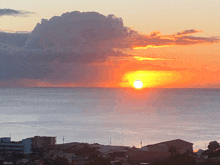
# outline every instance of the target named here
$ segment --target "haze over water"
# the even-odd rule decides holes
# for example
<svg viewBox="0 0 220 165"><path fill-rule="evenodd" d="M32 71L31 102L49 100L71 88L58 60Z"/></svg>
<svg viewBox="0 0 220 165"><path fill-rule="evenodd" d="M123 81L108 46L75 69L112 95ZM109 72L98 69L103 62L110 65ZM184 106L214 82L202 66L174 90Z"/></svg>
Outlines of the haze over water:
<svg viewBox="0 0 220 165"><path fill-rule="evenodd" d="M65 142L84 142L91 143L110 144L110 137L113 145L140 146L140 140L146 145L174 139L182 139L194 143L194 149L205 149L209 142L213 140L220 140L219 110L220 104L220 89L145 89L137 90L133 89L101 88L0 88L0 137L11 136L14 141L37 135L44 136L57 136L57 143L61 143L64 135Z"/></svg>

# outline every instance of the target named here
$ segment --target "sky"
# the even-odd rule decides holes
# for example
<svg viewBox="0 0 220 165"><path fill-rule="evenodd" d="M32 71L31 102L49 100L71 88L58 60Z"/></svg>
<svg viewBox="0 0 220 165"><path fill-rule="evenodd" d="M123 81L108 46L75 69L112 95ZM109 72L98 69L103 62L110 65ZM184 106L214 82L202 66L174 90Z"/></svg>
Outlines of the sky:
<svg viewBox="0 0 220 165"><path fill-rule="evenodd" d="M145 88L220 88L220 48L219 44L220 40L220 11L220 0L181 0L177 1L171 0L164 1L160 0L148 1L150 0L117 0L105 1L95 0L91 1L85 0L78 1L72 0L47 0L46 2L42 0L35 1L29 0L2 0L0 6L0 54L1 58L0 69L0 87L133 87L136 80L140 80Z"/></svg>

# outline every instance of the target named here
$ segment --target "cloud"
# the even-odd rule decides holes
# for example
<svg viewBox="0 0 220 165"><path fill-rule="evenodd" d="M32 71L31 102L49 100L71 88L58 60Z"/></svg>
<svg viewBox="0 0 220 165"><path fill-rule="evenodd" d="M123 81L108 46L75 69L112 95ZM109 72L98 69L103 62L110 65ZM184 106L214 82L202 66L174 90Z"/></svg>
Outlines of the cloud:
<svg viewBox="0 0 220 165"><path fill-rule="evenodd" d="M81 13L76 11L74 12L62 14L60 17L56 16L51 18L50 20L42 19L41 23L38 23L26 43L26 47L33 48L43 49L48 48L56 48L62 50L71 49L72 52L87 53L95 52L96 53L101 51L103 52L108 51L114 47L118 47L120 43L121 39L129 35L132 31L126 27L123 26L123 22L121 18L118 18L112 15L105 16L95 12L89 12Z"/></svg>
<svg viewBox="0 0 220 165"><path fill-rule="evenodd" d="M0 32L0 43L8 44L11 45L20 47L24 46L29 36L29 34L27 33L10 33Z"/></svg>
<svg viewBox="0 0 220 165"><path fill-rule="evenodd" d="M99 60L104 61L110 54L114 55L115 53L114 48L123 48L123 40L127 37L131 36L133 31L123 25L123 20L112 15L105 16L100 14L96 12L85 12L81 13L77 11L69 13L66 13L60 16L55 16L48 20L42 19L41 23L37 24L27 40L25 44L26 48L42 50L46 51L50 50L54 51L53 55L56 54L60 62L92 63Z"/></svg>
<svg viewBox="0 0 220 165"><path fill-rule="evenodd" d="M96 12L83 12L73 11L75 12L65 13L60 16L55 16L48 20L44 19L38 24L30 34L18 34L0 33L0 81L8 82L12 80L19 84L28 79L30 83L34 81L38 84L52 84L56 85L63 84L73 84L87 86L96 85L107 80L114 82L114 74L109 75L110 69L114 70L115 65L106 65L105 61L112 57L115 59L123 59L123 63L128 55L122 50L133 48L142 47L165 47L175 45L189 45L203 43L212 43L219 42L219 39L215 37L200 37L188 36L199 31L195 30L187 30L171 35L162 35L159 31L154 32L149 35L143 35L123 25L123 20L112 15L105 16ZM166 59L152 57L148 58L140 57L135 61L158 60L168 60ZM144 65L144 67L149 67L149 65ZM6 11L8 14L13 12Z"/></svg>
<svg viewBox="0 0 220 165"><path fill-rule="evenodd" d="M128 45L130 45L131 48L138 49L145 49L151 47L151 48L164 47L168 47L178 45L190 45L206 43L219 43L220 41L219 37L201 37L189 36L189 34L191 34L201 32L201 31L193 29L189 30L186 30L173 35L162 35L160 32L156 31L152 33L149 35L136 35L130 38L126 41Z"/></svg>
<svg viewBox="0 0 220 165"><path fill-rule="evenodd" d="M33 12L25 11L10 9L0 9L0 16L7 16L5 15L14 16L28 16L30 14L36 14Z"/></svg>
<svg viewBox="0 0 220 165"><path fill-rule="evenodd" d="M151 33L150 36L151 38L152 36L152 38L161 36L161 33L159 31L155 31Z"/></svg>
<svg viewBox="0 0 220 165"><path fill-rule="evenodd" d="M31 78L35 79L39 78L44 77L49 73L52 71L48 68L48 65L46 60L44 60L39 62L39 61L33 59L32 57L34 53L37 55L40 53L42 56L46 56L47 54L42 52L38 52L16 47L11 45L0 43L0 62L1 60L0 67L0 80L13 80L21 78Z"/></svg>
<svg viewBox="0 0 220 165"><path fill-rule="evenodd" d="M194 29L190 29L192 30L187 30L177 33L177 35L185 35L192 34L200 32L204 32L202 31L201 31Z"/></svg>
<svg viewBox="0 0 220 165"><path fill-rule="evenodd" d="M90 82L94 80L103 69L89 64L96 62L104 62L109 55L120 55L120 53L114 51L115 48L123 47L122 42L125 38L131 35L132 31L123 25L123 20L112 15L105 16L95 12L88 12L82 13L75 11L76 12L66 13L60 16L55 16L48 20L42 19L41 23L38 23L31 34L12 34L0 33L0 36L3 36L0 41L0 50L2 63L0 68L1 72L0 80L7 80L23 78L40 79L44 81L65 82L73 81L78 82L80 81L85 82L86 77Z"/></svg>

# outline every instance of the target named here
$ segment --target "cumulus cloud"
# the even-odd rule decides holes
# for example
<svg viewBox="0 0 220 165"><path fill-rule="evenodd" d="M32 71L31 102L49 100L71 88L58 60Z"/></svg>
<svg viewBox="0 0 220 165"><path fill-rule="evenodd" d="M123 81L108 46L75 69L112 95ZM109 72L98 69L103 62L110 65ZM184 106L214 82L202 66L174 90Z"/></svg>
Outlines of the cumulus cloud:
<svg viewBox="0 0 220 165"><path fill-rule="evenodd" d="M117 42L117 46L116 45L116 40L127 36L132 33L128 28L124 27L122 19L116 17L112 15L105 16L95 12L89 12L81 13L76 11L74 12L62 14L60 17L56 16L51 18L50 20L42 19L41 23L38 23L26 43L26 47L43 49L48 48L56 48L60 50L66 49L70 48L72 52L78 52L82 53L91 52L109 51L112 47L118 47L120 42Z"/></svg>
<svg viewBox="0 0 220 165"><path fill-rule="evenodd" d="M53 80L57 79L58 82L63 76L63 81L69 77L72 81L72 76L75 81L80 80L85 80L85 77L89 75L85 73L92 73L93 77L99 72L95 66L86 66L86 64L97 62L97 61L102 62L110 55L118 54L113 49L123 47L123 40L131 35L133 31L126 27L124 27L122 19L111 15L105 16L95 12L88 12L82 13L75 11L76 12L66 13L60 16L55 16L48 20L42 19L41 23L37 24L32 33L18 36L17 34L11 34L12 36L1 34L0 35L5 36L1 40L0 47L1 59L3 62L1 65L1 73L0 80L16 79L21 78L34 78L38 79L47 77L47 79ZM60 68L59 72L54 65ZM16 40L22 41L17 44ZM77 74L75 73L77 67L78 69Z"/></svg>
<svg viewBox="0 0 220 165"><path fill-rule="evenodd" d="M96 64L104 63L108 57L119 57L126 58L126 54L122 51L127 48L144 47L151 47L173 45L186 45L202 43L212 43L219 42L219 38L197 37L191 36L189 35L200 31L196 30L187 30L171 35L162 35L159 31L154 32L149 35L143 35L123 25L123 20L112 15L105 16L96 12L83 12L73 11L75 12L65 13L60 16L55 16L48 20L44 19L39 23L36 26L30 34L16 34L0 33L0 81L4 81L24 79L32 79L44 82L49 82L54 84L69 83L88 84L94 84L94 82L99 81L108 77L108 68L103 65L98 65ZM12 10L8 10L4 12L13 14ZM18 10L14 14L18 14Z"/></svg>
<svg viewBox="0 0 220 165"><path fill-rule="evenodd" d="M30 14L36 14L33 12L25 11L10 9L0 9L0 16L7 16L5 15L14 16L28 16Z"/></svg>

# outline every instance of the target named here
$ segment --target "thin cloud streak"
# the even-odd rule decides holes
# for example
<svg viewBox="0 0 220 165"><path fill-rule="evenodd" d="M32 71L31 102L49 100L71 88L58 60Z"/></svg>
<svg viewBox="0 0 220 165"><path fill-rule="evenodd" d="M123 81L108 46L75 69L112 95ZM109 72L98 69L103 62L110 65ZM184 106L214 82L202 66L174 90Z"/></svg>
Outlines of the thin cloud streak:
<svg viewBox="0 0 220 165"><path fill-rule="evenodd" d="M190 29L192 30L188 30L182 31L176 34L179 35L187 35L196 33L200 32L204 32L203 31L194 29Z"/></svg>
<svg viewBox="0 0 220 165"><path fill-rule="evenodd" d="M33 12L19 10L9 9L0 9L0 17L3 16L28 16L30 14L37 14Z"/></svg>
<svg viewBox="0 0 220 165"><path fill-rule="evenodd" d="M193 29L191 30L187 30L177 33L173 35L162 35L159 31L153 32L149 35L136 35L128 39L126 42L129 43L130 47L134 49L141 49L154 48L167 47L179 45L193 45L198 44L215 43L219 43L220 41L219 37L201 37L189 36L189 34L191 34L201 32L201 31Z"/></svg>

